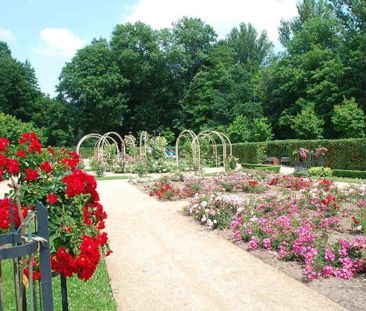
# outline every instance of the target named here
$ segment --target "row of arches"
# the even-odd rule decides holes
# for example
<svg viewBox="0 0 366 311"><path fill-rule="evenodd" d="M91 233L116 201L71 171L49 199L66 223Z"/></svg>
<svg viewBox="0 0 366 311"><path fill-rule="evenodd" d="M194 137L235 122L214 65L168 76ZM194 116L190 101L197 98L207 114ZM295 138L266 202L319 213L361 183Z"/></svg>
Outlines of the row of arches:
<svg viewBox="0 0 366 311"><path fill-rule="evenodd" d="M216 166L219 166L218 143L222 148L222 161L224 164L228 157L232 157L232 144L228 136L221 132L209 130L203 131L197 134L191 130L183 130L179 135L177 139L175 147L176 160L176 164L178 167L181 159L179 152L181 140L187 140L191 149L192 159L193 163L199 171L201 168L201 143L203 140L208 141L212 148L214 159Z"/></svg>
<svg viewBox="0 0 366 311"><path fill-rule="evenodd" d="M218 145L222 148L220 158L222 154L222 161L224 164L228 157L232 157L232 144L228 136L221 132L210 130L203 131L197 134L191 130L182 130L176 141L175 149L176 164L178 167L181 159L180 154L180 145L183 140L187 141L190 148L193 163L199 171L201 168L201 146L203 141L208 142L212 149L215 165L219 166L221 162L219 159ZM76 147L76 152L80 155L80 148L84 142L91 139L96 140L94 147L94 157L101 162L105 162L106 154L106 150L111 150L113 147L115 151L115 161L120 164L124 163L126 156L126 147L129 149L136 148L136 138L132 135L126 135L124 138L116 132L108 132L102 135L95 133L88 134L81 138ZM139 142L139 157L142 158L146 157L149 134L145 131L140 133Z"/></svg>

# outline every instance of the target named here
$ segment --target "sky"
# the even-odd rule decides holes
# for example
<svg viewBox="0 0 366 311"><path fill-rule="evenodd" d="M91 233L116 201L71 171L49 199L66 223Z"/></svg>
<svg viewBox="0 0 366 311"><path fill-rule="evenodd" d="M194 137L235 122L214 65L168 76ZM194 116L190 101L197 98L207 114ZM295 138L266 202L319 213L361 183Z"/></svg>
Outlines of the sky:
<svg viewBox="0 0 366 311"><path fill-rule="evenodd" d="M220 38L224 38L232 28L238 26L240 22L251 23L260 31L266 30L271 40L279 47L278 38L278 28L281 19L290 19L296 15L296 0L152 0L0 0L0 40L8 43L14 57L22 61L29 60L35 70L42 91L52 96L56 94L55 89L62 67L71 60L77 50L90 43L92 39L101 37L109 38L116 24L128 22L141 21L156 29L167 27L171 27L172 23L184 16L200 18L214 28Z"/></svg>

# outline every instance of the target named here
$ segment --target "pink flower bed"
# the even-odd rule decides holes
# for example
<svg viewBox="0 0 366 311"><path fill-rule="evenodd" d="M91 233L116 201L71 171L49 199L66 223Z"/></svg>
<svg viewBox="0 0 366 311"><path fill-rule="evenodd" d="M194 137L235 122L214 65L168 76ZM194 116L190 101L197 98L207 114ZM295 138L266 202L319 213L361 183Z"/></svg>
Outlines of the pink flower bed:
<svg viewBox="0 0 366 311"><path fill-rule="evenodd" d="M362 186L339 189L334 185L332 181L322 180L317 181L289 176L267 176L271 179L257 181L240 173L232 176L216 177L208 180L193 178L186 182L186 187L197 192L185 211L187 215L191 215L200 223L211 229L231 227L237 240L242 240L248 243L248 250L264 249L273 252L279 259L296 261L302 263L305 280L313 280L319 277L333 277L345 279L351 278L355 275L366 271L366 235L361 235L366 219L366 188ZM243 191L243 184L251 182L255 185L259 184L267 189L271 189L271 194L261 194L253 199L243 199L234 195L214 193L218 190ZM351 224L344 229L344 222ZM232 185L224 187L222 183Z"/></svg>

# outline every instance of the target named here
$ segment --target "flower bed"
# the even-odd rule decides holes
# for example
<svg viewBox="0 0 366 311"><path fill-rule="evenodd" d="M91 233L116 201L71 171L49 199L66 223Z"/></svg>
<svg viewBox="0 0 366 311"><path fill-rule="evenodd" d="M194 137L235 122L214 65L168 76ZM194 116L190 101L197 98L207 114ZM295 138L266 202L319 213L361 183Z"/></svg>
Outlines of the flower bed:
<svg viewBox="0 0 366 311"><path fill-rule="evenodd" d="M218 193L213 191L212 183L217 186L223 181L227 182L227 178L233 182L230 191L243 191L238 182L238 176L230 177L226 176L222 178L216 177L204 183L200 178L200 188L184 211L186 215L192 216L196 221L210 229L226 229L230 227L236 239L248 243L248 250L262 249L275 253L278 259L300 262L303 267L304 279L310 281L320 277L333 277L347 279L351 278L355 275L366 271L366 238L361 231L365 231L366 221L366 189L362 187L351 187L344 189L339 189L330 181L324 179L317 181L289 176L276 176L265 184L271 191L249 199L244 199L234 195ZM209 184L209 192L205 193L202 184ZM253 186L264 182L253 180ZM220 190L228 190L221 186Z"/></svg>

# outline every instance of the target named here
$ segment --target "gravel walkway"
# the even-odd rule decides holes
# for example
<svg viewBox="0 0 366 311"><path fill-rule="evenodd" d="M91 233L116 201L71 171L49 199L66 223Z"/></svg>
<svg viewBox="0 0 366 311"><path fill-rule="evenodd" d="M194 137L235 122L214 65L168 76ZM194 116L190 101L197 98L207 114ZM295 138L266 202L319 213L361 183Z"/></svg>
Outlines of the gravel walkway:
<svg viewBox="0 0 366 311"><path fill-rule="evenodd" d="M340 306L297 281L268 265L224 239L194 224L190 218L181 215L181 208L186 202L159 202L143 193L123 180L99 181L98 186L102 201L108 214L107 228L111 241L111 247L114 253L106 260L113 290L119 310L128 311L132 310L141 311L189 310L193 311L218 310L223 311L250 310L310 310L345 310Z"/></svg>

